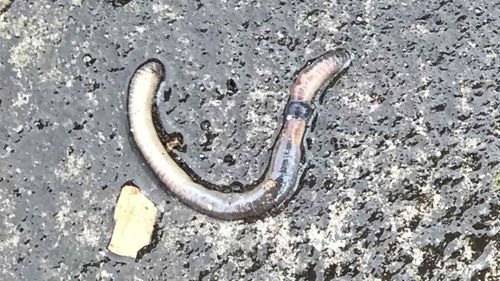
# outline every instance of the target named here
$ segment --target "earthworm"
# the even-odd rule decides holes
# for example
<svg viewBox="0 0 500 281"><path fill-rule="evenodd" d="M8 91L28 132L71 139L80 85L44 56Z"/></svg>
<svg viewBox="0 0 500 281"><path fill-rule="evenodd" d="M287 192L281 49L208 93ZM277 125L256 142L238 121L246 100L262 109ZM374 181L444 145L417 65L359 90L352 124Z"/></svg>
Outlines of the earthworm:
<svg viewBox="0 0 500 281"><path fill-rule="evenodd" d="M150 59L140 65L133 74L129 84L128 93L128 114L131 132L135 141L145 160L167 189L177 197L180 201L199 212L212 217L224 220L232 220L261 217L280 205L293 194L298 184L302 164L301 160L303 148L302 143L308 119L313 114L312 100L315 94L323 89L330 80L337 74L348 67L350 63L350 56L347 51L341 49L334 51L330 51L311 61L298 72L291 88L289 99L284 111L283 124L274 145L269 164L264 175L256 186L249 190L241 193L234 192L226 193L210 189L197 182L176 163L162 144L154 126L152 107L154 98L165 75L164 65L157 59Z"/></svg>

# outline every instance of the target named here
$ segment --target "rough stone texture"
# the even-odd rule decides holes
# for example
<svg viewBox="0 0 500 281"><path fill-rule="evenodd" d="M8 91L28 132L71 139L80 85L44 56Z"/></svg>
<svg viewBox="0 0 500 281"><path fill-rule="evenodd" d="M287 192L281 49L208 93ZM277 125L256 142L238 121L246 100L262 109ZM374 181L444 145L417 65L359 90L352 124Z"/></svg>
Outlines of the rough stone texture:
<svg viewBox="0 0 500 281"><path fill-rule="evenodd" d="M491 186L500 158L499 69L498 65L500 6L492 1L348 1L167 1L37 1L14 0L0 17L0 275L1 280L320 280L337 278L341 280L475 280L500 278L500 244L499 201ZM216 184L251 183L263 172L294 74L306 61L337 45L346 47L353 54L353 65L337 84L317 100L314 120L307 135L307 168L299 191L280 213L257 222L219 222L195 213L165 193L142 160L129 135L125 108L127 82L133 70L148 57L157 57L167 65L168 78L159 100L160 117L167 131L182 135L184 144L176 154L200 176ZM161 210L154 243L137 261L116 259L105 251L112 229L113 210L121 185L133 179Z"/></svg>

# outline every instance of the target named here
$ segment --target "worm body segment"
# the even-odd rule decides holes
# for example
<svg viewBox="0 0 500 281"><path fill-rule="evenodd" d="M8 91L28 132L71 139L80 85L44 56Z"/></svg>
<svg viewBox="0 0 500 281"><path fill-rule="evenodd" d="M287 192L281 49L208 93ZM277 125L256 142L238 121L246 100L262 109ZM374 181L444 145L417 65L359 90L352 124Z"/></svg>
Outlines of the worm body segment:
<svg viewBox="0 0 500 281"><path fill-rule="evenodd" d="M162 144L154 127L152 110L153 102L159 86L165 75L165 69L162 63L156 59L150 59L138 67L130 80L128 92L128 114L131 132L135 141L145 160L162 182L180 201L203 214L223 220L234 220L252 217L260 217L283 203L295 190L300 175L302 151L302 142L308 120L313 110L311 102L316 92L320 91L329 80L346 68L350 63L349 55L345 50L329 51L317 58L299 72L295 79L290 92L290 97L284 113L284 122L279 133L265 174L259 184L252 189L242 193L225 193L209 189L194 181L172 158Z"/></svg>

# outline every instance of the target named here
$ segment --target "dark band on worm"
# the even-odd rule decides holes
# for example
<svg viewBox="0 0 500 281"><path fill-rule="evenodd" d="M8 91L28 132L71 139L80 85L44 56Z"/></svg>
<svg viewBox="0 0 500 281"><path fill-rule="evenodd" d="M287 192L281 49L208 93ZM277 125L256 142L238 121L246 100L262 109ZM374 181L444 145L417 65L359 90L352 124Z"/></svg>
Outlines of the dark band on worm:
<svg viewBox="0 0 500 281"><path fill-rule="evenodd" d="M349 54L345 50L329 51L314 60L300 71L295 79L290 92L290 99L285 109L284 116L284 122L276 140L266 172L259 183L251 190L241 193L225 193L209 189L198 183L175 162L163 146L154 127L152 115L152 104L158 88L165 74L165 68L159 60L153 59L147 61L136 69L130 81L128 97L128 112L131 131L137 146L152 169L167 188L185 204L198 211L209 216L225 220L245 219L251 217L261 217L284 202L296 189L300 175L302 151L302 142L308 119L312 114L311 102L316 92L320 91L329 80L348 66L350 62Z"/></svg>
<svg viewBox="0 0 500 281"><path fill-rule="evenodd" d="M284 112L285 119L293 118L296 119L307 120L311 115L313 111L311 106L309 104L302 101L289 101L285 109L285 114Z"/></svg>

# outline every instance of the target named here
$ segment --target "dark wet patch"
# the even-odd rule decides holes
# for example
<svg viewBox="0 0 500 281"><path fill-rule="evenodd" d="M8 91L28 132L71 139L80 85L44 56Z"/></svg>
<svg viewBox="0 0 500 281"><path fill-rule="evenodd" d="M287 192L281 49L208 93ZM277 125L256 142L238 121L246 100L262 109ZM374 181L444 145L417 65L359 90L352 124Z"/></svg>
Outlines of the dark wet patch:
<svg viewBox="0 0 500 281"><path fill-rule="evenodd" d="M106 0L109 2L114 6L112 7L120 7L124 6L129 3L133 1L134 0Z"/></svg>
<svg viewBox="0 0 500 281"><path fill-rule="evenodd" d="M3 0L1 4L0 2L0 15L1 15L6 12L7 12L7 10L11 7L14 2L14 0L5 0L4 2Z"/></svg>

